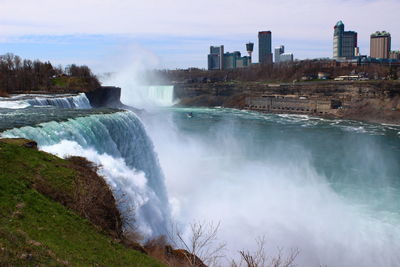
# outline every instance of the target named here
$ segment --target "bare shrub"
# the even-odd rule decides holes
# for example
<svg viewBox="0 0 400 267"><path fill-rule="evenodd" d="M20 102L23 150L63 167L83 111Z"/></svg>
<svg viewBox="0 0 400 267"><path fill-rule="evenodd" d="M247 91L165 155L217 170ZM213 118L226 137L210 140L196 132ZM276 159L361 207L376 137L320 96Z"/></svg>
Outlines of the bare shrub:
<svg viewBox="0 0 400 267"><path fill-rule="evenodd" d="M299 254L299 249L290 249L288 256L284 257L282 248L278 248L278 253L276 256L270 257L267 256L265 249L266 240L264 236L256 239L257 249L253 252L243 250L239 252L241 259L239 263L232 259L231 266L234 267L239 267L243 266L250 267L294 267L296 258Z"/></svg>
<svg viewBox="0 0 400 267"><path fill-rule="evenodd" d="M78 175L74 181L75 184L71 203L67 205L91 221L96 225L101 227L102 229L110 231L115 237L122 237L122 227L121 214L116 205L116 201L111 190L103 178L97 174L98 166L84 158L80 157L69 157L67 160L71 163L72 167L78 172Z"/></svg>
<svg viewBox="0 0 400 267"><path fill-rule="evenodd" d="M188 262L188 266L204 266L204 264L211 266L217 265L220 259L224 257L224 252L226 245L225 243L219 243L217 235L220 227L220 223L215 224L212 222L207 223L205 222L195 222L190 225L190 231L188 236L185 236L175 225L171 232L172 234L170 238L177 248L178 247L183 248L182 253Z"/></svg>

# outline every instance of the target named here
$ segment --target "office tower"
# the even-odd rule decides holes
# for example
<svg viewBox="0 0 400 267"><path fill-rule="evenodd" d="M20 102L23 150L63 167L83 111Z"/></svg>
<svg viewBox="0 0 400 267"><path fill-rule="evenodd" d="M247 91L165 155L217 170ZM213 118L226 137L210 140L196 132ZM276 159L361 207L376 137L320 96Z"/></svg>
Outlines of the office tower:
<svg viewBox="0 0 400 267"><path fill-rule="evenodd" d="M284 53L284 46L282 45L278 47L277 46L274 50L274 53L275 63L279 63L280 61L280 55Z"/></svg>
<svg viewBox="0 0 400 267"><path fill-rule="evenodd" d="M222 45L220 46L211 46L210 49L210 53L208 56L208 70L219 70L223 69L224 65L224 46Z"/></svg>
<svg viewBox="0 0 400 267"><path fill-rule="evenodd" d="M280 61L280 63L287 62L293 62L293 57L294 57L292 53L284 53L280 55L279 63Z"/></svg>
<svg viewBox="0 0 400 267"><path fill-rule="evenodd" d="M355 57L357 49L357 33L353 31L347 31L343 30L345 29L344 25L342 21L339 21L334 27L333 50L333 58L339 60L348 59L352 59Z"/></svg>
<svg viewBox="0 0 400 267"><path fill-rule="evenodd" d="M375 58L388 59L390 55L391 47L391 37L390 33L384 31L380 32L378 31L370 35L370 56L371 58Z"/></svg>
<svg viewBox="0 0 400 267"><path fill-rule="evenodd" d="M272 64L271 42L272 37L271 36L271 31L262 31L258 33L259 45L259 63L262 64Z"/></svg>
<svg viewBox="0 0 400 267"><path fill-rule="evenodd" d="M228 52L224 54L224 69L234 69L236 68L237 58L238 60L241 56L241 53L238 51L234 51L236 52L230 53Z"/></svg>

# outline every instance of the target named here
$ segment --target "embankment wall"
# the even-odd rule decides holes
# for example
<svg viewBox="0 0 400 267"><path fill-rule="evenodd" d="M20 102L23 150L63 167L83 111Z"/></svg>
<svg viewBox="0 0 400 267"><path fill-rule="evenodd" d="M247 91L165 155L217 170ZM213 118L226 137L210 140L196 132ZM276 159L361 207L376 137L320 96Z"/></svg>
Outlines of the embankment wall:
<svg viewBox="0 0 400 267"><path fill-rule="evenodd" d="M274 84L254 82L240 83L231 82L227 83L195 83L177 84L174 89L175 97L180 99L180 104L188 106L219 106L235 108L257 110L265 112L307 114L378 122L400 124L400 81L328 81L326 82L309 82L289 84Z"/></svg>

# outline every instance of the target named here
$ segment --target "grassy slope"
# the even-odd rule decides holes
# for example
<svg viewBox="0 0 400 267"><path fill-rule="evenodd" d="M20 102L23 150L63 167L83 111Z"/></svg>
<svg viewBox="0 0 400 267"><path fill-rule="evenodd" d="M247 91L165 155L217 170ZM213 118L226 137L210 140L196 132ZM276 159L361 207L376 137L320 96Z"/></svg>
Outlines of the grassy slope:
<svg viewBox="0 0 400 267"><path fill-rule="evenodd" d="M22 265L26 266L49 265L62 265L81 266L85 265L106 266L162 266L158 262L143 254L125 247L111 239L88 221L80 217L74 212L41 194L33 188L38 179L46 179L49 185L66 190L71 190L75 174L73 169L68 168L68 162L49 154L15 144L8 144L0 142L0 266L7 265Z"/></svg>

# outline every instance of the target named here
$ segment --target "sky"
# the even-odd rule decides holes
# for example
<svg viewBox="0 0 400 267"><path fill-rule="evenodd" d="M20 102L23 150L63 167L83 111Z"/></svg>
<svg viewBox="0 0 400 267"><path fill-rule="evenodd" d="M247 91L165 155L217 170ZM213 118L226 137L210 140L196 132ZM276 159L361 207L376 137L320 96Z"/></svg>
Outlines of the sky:
<svg viewBox="0 0 400 267"><path fill-rule="evenodd" d="M167 68L172 69L193 67L206 68L209 45L225 45L225 51L240 51L246 55L245 42L255 42L254 63L258 58L257 32L264 30L272 30L272 46L285 45L286 52L292 52L297 59L332 57L332 45L333 27L339 19L345 23L345 30L352 30L358 32L358 40L361 54L369 54L369 35L378 30L386 30L392 34L392 50L400 50L400 0L301 0L288 0L284 1L270 0L144 0L73 0L65 1L43 0L0 0L0 54L11 53L30 59L50 60L55 65L65 65L73 63L89 65L97 74L115 71L122 64L127 64L131 61L140 60L146 68Z"/></svg>

